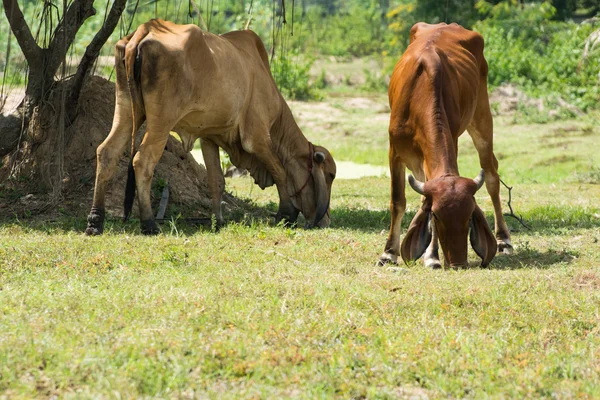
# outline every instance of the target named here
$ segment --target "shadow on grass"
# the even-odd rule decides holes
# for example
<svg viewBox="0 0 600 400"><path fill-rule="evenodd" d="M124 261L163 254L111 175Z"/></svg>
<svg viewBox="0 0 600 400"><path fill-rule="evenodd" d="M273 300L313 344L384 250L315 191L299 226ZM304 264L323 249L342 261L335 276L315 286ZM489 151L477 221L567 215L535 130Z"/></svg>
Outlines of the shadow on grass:
<svg viewBox="0 0 600 400"><path fill-rule="evenodd" d="M331 216L332 220L331 225L332 228L337 228L355 230L370 233L378 233L384 230L388 230L390 225L390 215L389 210L372 210L349 208L337 208L331 210ZM407 228L415 213L414 211L407 211L404 217L402 227L404 231Z"/></svg>
<svg viewBox="0 0 600 400"><path fill-rule="evenodd" d="M491 269L505 269L509 270L526 268L547 269L562 265L569 264L578 258L579 252L568 250L557 250L551 249L542 252L536 249L525 247L526 248L517 249L514 254L506 256L496 256L488 268Z"/></svg>
<svg viewBox="0 0 600 400"><path fill-rule="evenodd" d="M54 209L47 209L40 213L32 213L16 212L0 214L0 227L7 226L18 226L26 231L34 231L49 234L60 232L70 232L83 233L87 226L87 219L89 208L61 207L58 212ZM166 218L156 221L163 234L175 233L179 235L190 235L200 231L213 231L218 230L209 214L200 212L204 208L191 206L181 207L174 205L170 206ZM264 206L259 206L249 200L234 198L230 196L227 209L223 213L227 223L238 223L249 225L258 223L273 224L277 208L276 203L270 203ZM140 219L134 217L125 222L120 217L107 215L105 220L104 231L109 232L135 235L140 233Z"/></svg>
<svg viewBox="0 0 600 400"><path fill-rule="evenodd" d="M533 229L527 230L514 219L506 217L508 224L514 235L535 233L544 236L564 235L575 229L591 229L600 227L600 209L575 206L543 206L527 210L522 217ZM50 217L42 215L22 216L1 216L0 225L19 225L25 229L50 233L58 231L71 231L82 232L86 229L88 208ZM389 230L390 218L389 210L371 210L360 208L339 207L331 210L331 228L354 230L369 233L377 233ZM275 225L274 218L278 205L273 202L263 205L258 205L250 200L234 198L231 206L224 210L224 215L228 223L237 223L246 225L261 224ZM174 231L180 234L192 234L198 231L215 230L210 218L206 215L194 218L196 211L192 206L185 209L171 209L169 217L158 223L163 233ZM134 234L139 234L139 220L133 219L124 224L116 217L106 219L106 231ZM402 223L402 233L404 234L416 212L416 209L408 209L405 214ZM493 228L493 213L487 213L487 221ZM300 217L298 223L299 228L304 225L304 219ZM533 253L532 258L546 256Z"/></svg>

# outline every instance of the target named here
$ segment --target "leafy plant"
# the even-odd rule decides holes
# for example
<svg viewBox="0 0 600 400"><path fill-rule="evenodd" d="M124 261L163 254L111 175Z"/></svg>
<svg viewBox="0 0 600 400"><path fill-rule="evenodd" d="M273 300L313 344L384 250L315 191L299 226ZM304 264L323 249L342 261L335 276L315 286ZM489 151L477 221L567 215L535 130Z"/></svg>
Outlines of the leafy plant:
<svg viewBox="0 0 600 400"><path fill-rule="evenodd" d="M503 83L512 83L521 87L531 96L543 98L558 98L584 111L597 107L600 94L597 75L600 70L600 58L591 57L585 62L581 62L585 50L584 43L594 30L594 23L578 25L572 22L557 22L548 20L554 15L554 8L547 2L517 7L510 2L506 1L488 9L489 3L479 2L480 8L486 11L490 17L475 24L474 29L481 33L485 40L485 53L489 66L489 82L492 87L498 86Z"/></svg>
<svg viewBox="0 0 600 400"><path fill-rule="evenodd" d="M271 71L279 89L286 98L302 100L313 99L319 98L319 92L309 82L309 74L313 61L300 55L300 51L294 50L280 53L275 56L271 63Z"/></svg>

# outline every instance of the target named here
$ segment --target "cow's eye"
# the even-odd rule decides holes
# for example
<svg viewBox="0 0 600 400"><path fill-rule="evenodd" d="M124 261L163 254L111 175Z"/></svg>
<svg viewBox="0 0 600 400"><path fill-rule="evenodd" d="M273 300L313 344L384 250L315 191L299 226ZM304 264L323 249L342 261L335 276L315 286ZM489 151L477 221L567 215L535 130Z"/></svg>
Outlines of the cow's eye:
<svg viewBox="0 0 600 400"><path fill-rule="evenodd" d="M439 220L439 219L436 214L432 212L432 214L434 218L436 221Z"/></svg>

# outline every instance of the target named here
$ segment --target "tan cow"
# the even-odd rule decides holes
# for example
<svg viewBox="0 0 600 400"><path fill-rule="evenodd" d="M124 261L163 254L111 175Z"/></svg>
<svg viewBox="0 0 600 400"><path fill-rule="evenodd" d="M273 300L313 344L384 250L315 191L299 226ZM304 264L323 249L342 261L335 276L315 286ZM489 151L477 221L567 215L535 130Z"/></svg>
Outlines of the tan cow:
<svg viewBox="0 0 600 400"><path fill-rule="evenodd" d="M330 223L329 210L331 187L336 171L335 162L327 150L308 141L297 125L288 106L278 90L271 74L266 51L259 37L251 31L238 31L220 35L204 32L194 25L178 25L157 18L142 25L133 33L117 42L115 60L117 73L116 104L112 130L97 150L97 168L94 197L86 231L88 235L101 234L103 230L105 189L128 143L132 143L132 158L125 201L125 219L129 215L137 186L142 233L153 234L158 232L150 204L150 187L154 169L163 151L171 130L179 134L186 149L190 152L196 139L200 138L202 151L206 166L214 214L219 224L223 222L221 204L224 182L219 156L219 146L228 153L234 165L247 169L261 188L276 184L280 199L278 218L294 222L301 211L309 226L327 227ZM132 137L145 119L148 125L141 145L136 149Z"/></svg>
<svg viewBox="0 0 600 400"><path fill-rule="evenodd" d="M389 157L391 176L391 226L384 252L379 259L378 265L396 261L399 254L406 261L419 259L425 252L425 265L435 268L441 267L438 252L438 238L441 243L445 264L456 268L467 264L467 236L469 235L472 247L482 259L482 266L487 266L498 251L512 252L510 234L502 214L499 192L498 164L493 152L493 122L488 100L487 83L488 66L483 54L484 42L482 36L456 25L418 23L411 29L409 46L395 67L389 86L389 97L391 112L389 131L390 148ZM458 150L458 137L467 129L478 152L482 170L476 179L460 178L457 162ZM405 166L417 177L409 176L409 185L422 196L422 206L413 219L400 246L400 227L406 204L405 191ZM474 195L483 184L484 180L494 206L496 237L492 234L483 213L475 202Z"/></svg>

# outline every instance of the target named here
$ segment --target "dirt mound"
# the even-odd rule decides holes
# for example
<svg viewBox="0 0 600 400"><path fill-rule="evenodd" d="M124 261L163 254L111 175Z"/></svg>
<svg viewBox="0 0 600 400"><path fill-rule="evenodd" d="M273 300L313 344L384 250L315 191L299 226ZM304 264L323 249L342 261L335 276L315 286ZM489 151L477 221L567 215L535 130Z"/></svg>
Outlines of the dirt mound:
<svg viewBox="0 0 600 400"><path fill-rule="evenodd" d="M53 189L56 197L56 186L61 188L60 212L85 217L91 205L96 168L96 148L105 139L111 128L115 101L115 84L99 77L92 77L87 82L80 99L80 110L76 119L64 132L64 148L57 146L61 135L53 124L46 126L38 122L58 120L58 115L39 116L28 133L27 143L18 153L7 156L3 161L0 170L0 182L4 182L0 188L0 215L29 215L58 209L56 201L51 202ZM182 212L186 217L205 216L210 214L210 201L205 168L197 163L190 153L186 153L177 139L170 136L165 150L155 170L153 185L153 196L158 204L161 187L168 183L170 196L168 210ZM106 205L107 212L114 216L122 216L125 183L130 155L124 154L118 165L118 169L107 190ZM52 101L55 105L48 107L46 112L58 114L60 103ZM56 174L61 156L56 152L64 152L62 175ZM224 199L227 203L233 199L227 193ZM144 129L143 125L138 134L140 138ZM13 179L6 179L13 170ZM56 176L63 178L57 184Z"/></svg>
<svg viewBox="0 0 600 400"><path fill-rule="evenodd" d="M509 84L505 84L493 90L489 97L489 101L491 105L495 105L497 106L492 106L499 115L511 114L518 110L519 106L525 106L534 107L541 111L545 108L541 99L534 99L529 97L522 91L513 85Z"/></svg>
<svg viewBox="0 0 600 400"><path fill-rule="evenodd" d="M562 109L575 116L584 114L581 110L575 106L569 103L560 97L554 97L551 102L545 102L554 104L545 104L544 99L530 97L515 86L511 84L504 84L493 90L489 97L489 101L493 111L497 115L508 115L516 113L521 109L534 109L541 113L545 113L552 118L558 116Z"/></svg>

